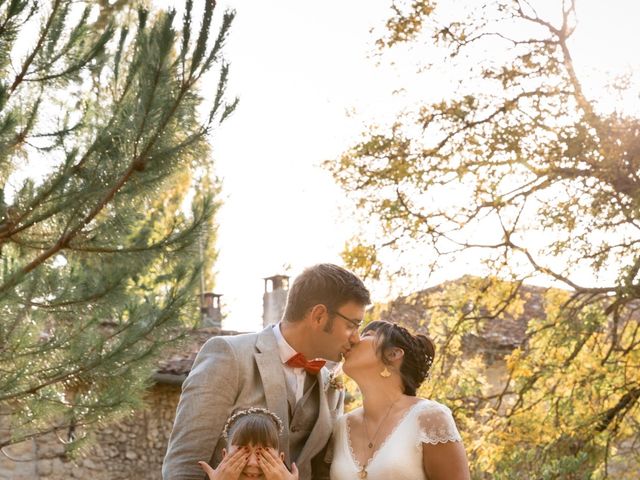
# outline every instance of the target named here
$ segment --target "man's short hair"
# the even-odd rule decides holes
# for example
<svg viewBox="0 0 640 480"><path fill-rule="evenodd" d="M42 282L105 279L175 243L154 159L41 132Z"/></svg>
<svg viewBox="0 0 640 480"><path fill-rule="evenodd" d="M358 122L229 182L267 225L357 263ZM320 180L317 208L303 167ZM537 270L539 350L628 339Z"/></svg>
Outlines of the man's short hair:
<svg viewBox="0 0 640 480"><path fill-rule="evenodd" d="M290 322L300 321L310 309L319 304L325 305L329 311L335 311L344 304L351 301L364 305L371 304L370 293L358 277L344 268L331 264L318 264L304 270L302 274L297 277L290 288L284 313L283 320Z"/></svg>

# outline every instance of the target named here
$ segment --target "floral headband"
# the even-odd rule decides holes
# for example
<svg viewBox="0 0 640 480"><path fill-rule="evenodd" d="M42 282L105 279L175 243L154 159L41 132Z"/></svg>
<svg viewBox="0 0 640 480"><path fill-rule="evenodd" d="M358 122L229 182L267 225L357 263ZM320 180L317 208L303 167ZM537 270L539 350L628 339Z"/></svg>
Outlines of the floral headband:
<svg viewBox="0 0 640 480"><path fill-rule="evenodd" d="M236 421L241 417L253 414L263 414L271 418L274 422L278 430L278 434L281 434L283 430L283 423L277 415L270 411L264 408L256 407L252 407L250 408L238 411L229 417L225 424L222 432L224 437L227 437L229 430Z"/></svg>

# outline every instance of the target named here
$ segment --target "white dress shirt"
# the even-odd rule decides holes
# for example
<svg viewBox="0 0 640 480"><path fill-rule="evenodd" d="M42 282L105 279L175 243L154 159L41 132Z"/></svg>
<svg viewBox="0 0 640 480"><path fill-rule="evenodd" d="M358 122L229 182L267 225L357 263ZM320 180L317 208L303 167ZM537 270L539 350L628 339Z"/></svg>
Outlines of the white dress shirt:
<svg viewBox="0 0 640 480"><path fill-rule="evenodd" d="M293 368L285 363L297 353L288 343L283 336L281 330L281 322L272 326L278 347L280 357L282 362L286 380L292 392L294 391L296 403L302 398L304 391L304 387L306 376L305 368L299 367Z"/></svg>

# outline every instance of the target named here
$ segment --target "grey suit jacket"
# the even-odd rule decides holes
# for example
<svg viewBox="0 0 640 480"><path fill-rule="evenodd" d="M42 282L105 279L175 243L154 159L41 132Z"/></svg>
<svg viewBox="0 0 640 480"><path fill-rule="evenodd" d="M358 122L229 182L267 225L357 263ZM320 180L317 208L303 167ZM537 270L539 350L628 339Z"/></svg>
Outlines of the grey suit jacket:
<svg viewBox="0 0 640 480"><path fill-rule="evenodd" d="M272 326L268 326L262 332L228 337L213 337L206 342L199 352L189 375L183 384L175 420L162 470L163 480L201 480L205 476L196 461L207 461L215 466L222 458L221 450L226 446L222 431L226 420L235 409L253 406L268 408L280 417L285 425L280 438L280 446L285 455L285 461L290 467L288 406L286 381ZM328 466L324 463L325 453L335 420L343 411L344 391L332 388L328 383L329 372L324 367L318 375L320 401L317 420L299 456L295 461L300 473L300 480L328 478Z"/></svg>

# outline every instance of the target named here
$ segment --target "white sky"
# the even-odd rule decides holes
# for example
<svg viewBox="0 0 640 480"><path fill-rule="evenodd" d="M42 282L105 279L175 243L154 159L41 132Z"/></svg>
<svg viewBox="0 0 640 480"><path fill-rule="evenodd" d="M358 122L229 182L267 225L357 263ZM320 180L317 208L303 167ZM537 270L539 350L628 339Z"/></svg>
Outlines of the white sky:
<svg viewBox="0 0 640 480"><path fill-rule="evenodd" d="M239 108L213 139L216 172L223 177L224 205L218 217L220 224L216 291L223 294L223 310L228 316L223 325L227 329L256 330L261 329L263 277L285 272L295 275L306 266L321 262L340 262L339 253L353 229L339 220L339 207L345 196L319 164L324 160L335 158L361 131L360 124L346 117L346 109L355 106L364 109L386 98L391 84L367 57L373 41L368 29L386 18L387 7L383 2L330 0L323 2L278 1L270 2L223 2L238 10L225 55L231 64L229 90L240 97Z"/></svg>
<svg viewBox="0 0 640 480"><path fill-rule="evenodd" d="M355 228L340 207L349 208L344 195L319 164L326 159L335 159L358 138L364 127L363 119L383 117L394 110L392 92L404 72L375 66L372 56L375 37L369 29L383 25L389 13L387 1L359 0L245 2L228 0L220 3L220 7L232 6L238 12L225 54L231 63L229 91L240 96L240 107L214 137L214 155L217 173L223 178L225 203L218 217L220 222L216 291L223 294L224 328L248 331L261 329L263 277L283 272L288 264L290 274L295 275L306 266L320 262L340 262L339 253ZM640 44L637 22L640 17L640 3L635 0L583 0L578 3L580 25L574 40L575 61L581 71L593 77L593 91L597 92L605 77L597 71L623 71L637 61L635 47ZM465 271L452 269L443 276L454 279ZM355 110L357 115L348 117L347 110Z"/></svg>
<svg viewBox="0 0 640 480"><path fill-rule="evenodd" d="M340 254L346 240L354 234L356 227L350 219L350 204L330 176L320 165L324 160L335 159L356 141L370 121L391 119L398 106L398 98L392 95L393 90L412 81L414 58L399 58L396 67L375 65L372 28L381 29L389 14L390 0L327 0L323 2L292 0L255 1L220 0L219 10L231 7L237 11L225 55L231 63L229 93L240 97L240 107L213 136L213 153L216 172L223 180L223 206L219 214L219 259L216 266L216 293L223 294L224 328L252 332L261 328L263 277L283 273L294 276L307 266L321 262L340 262ZM640 4L639 0L578 0L580 26L574 38L574 59L580 74L592 78L586 89L589 95L599 95L609 72L623 72L638 66ZM437 279L456 278L466 272L466 264L462 263L442 271ZM446 78L426 86L432 97L448 87ZM182 0L152 0L159 6L182 5ZM402 287L409 290L426 288L418 281ZM384 300L385 291L374 290L374 300ZM547 5L559 5L558 0L539 0ZM215 85L204 85L205 91L215 92ZM639 104L637 96L630 103Z"/></svg>

